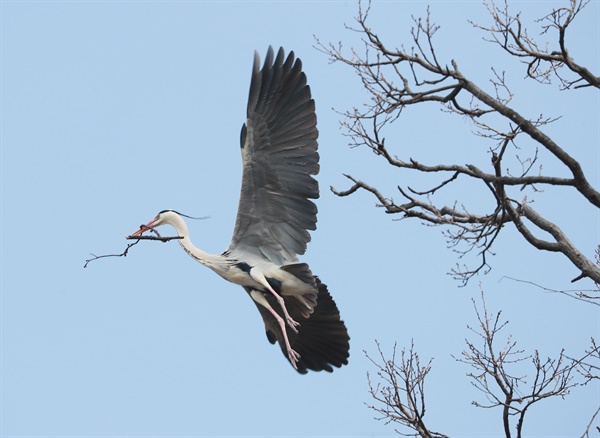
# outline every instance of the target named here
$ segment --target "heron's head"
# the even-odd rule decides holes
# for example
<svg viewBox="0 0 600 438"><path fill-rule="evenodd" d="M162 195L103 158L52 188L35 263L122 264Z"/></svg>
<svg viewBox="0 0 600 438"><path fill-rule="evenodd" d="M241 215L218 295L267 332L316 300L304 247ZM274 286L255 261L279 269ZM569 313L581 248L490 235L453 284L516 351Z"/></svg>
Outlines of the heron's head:
<svg viewBox="0 0 600 438"><path fill-rule="evenodd" d="M156 228L160 226L169 224L174 226L178 223L182 221L180 215L176 212L172 210L164 210L159 213L149 222L145 225L140 226L138 230L131 235L134 236L140 235L149 230Z"/></svg>

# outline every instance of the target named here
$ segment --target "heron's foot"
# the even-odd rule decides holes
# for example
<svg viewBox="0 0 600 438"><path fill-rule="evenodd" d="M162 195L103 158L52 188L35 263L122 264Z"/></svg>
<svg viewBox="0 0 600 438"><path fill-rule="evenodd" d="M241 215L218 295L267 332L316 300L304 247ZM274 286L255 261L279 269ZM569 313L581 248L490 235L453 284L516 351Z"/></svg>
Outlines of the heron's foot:
<svg viewBox="0 0 600 438"><path fill-rule="evenodd" d="M294 350L290 348L288 348L288 356L289 360L292 365L296 370L298 369L297 364L298 360L300 359L300 355Z"/></svg>
<svg viewBox="0 0 600 438"><path fill-rule="evenodd" d="M286 321L288 326L296 333L298 333L298 330L299 329L295 328L300 326L300 323L299 323L293 319L288 315L286 315Z"/></svg>
<svg viewBox="0 0 600 438"><path fill-rule="evenodd" d="M300 324L291 317L288 311L284 300L281 296L277 295L276 296L276 297L283 311L287 325L296 333L298 333L298 332L297 328Z"/></svg>

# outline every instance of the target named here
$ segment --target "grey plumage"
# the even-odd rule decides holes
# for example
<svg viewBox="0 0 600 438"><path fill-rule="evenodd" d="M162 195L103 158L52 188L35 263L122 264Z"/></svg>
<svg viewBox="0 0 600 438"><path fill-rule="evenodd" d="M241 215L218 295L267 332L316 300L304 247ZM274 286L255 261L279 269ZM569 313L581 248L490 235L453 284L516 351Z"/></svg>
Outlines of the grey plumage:
<svg viewBox="0 0 600 438"><path fill-rule="evenodd" d="M243 162L242 186L235 229L228 249L221 254L208 254L192 244L187 226L181 214L173 210L163 210L155 218L132 235L136 236L162 225L173 225L181 238L177 241L189 255L227 280L242 286L253 300L263 319L268 340L272 343L278 342L282 351L293 367L302 374L310 370L332 372L333 368L347 364L349 353L349 336L336 304L323 283L311 271L307 263L299 263L297 256L305 253L310 237L309 231L316 229L317 209L312 200L319 198L319 187L314 177L319 171L315 107L300 60L295 58L292 51L286 58L282 49L274 56L273 49L269 48L263 67L255 54L247 111L247 119L241 130L241 150Z"/></svg>
<svg viewBox="0 0 600 438"><path fill-rule="evenodd" d="M305 75L301 70L302 65L299 59L295 59L292 51L284 62L284 51L280 49L275 60L270 47L263 68L259 69L259 57L255 55L247 112L247 121L242 130L242 142L243 172L241 193L236 224L229 250L257 253L278 265L297 261L296 255L304 254L310 235L307 230L316 230L317 207L311 200L319 197L318 183L312 176L319 172L315 107Z"/></svg>

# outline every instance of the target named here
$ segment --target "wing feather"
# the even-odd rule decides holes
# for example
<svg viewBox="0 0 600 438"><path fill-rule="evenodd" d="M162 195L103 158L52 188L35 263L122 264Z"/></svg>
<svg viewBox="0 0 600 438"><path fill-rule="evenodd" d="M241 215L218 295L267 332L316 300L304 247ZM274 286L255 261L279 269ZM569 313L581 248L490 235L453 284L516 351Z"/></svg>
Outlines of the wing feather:
<svg viewBox="0 0 600 438"><path fill-rule="evenodd" d="M266 258L279 265L295 262L298 255L304 254L310 235L307 230L316 230L317 207L311 200L319 197L319 186L313 176L319 173L319 156L317 152L317 136L315 108L301 63L291 51L286 58L282 47L275 56L270 46L261 70L258 53L255 56L247 112L247 122L242 126L241 141L243 164L242 185L237 217L229 252L242 251Z"/></svg>
<svg viewBox="0 0 600 438"><path fill-rule="evenodd" d="M299 373L304 374L309 370L333 372L334 367L340 367L348 363L349 351L349 336L345 324L340 318L339 311L325 284L321 283L317 277L313 277L318 289L318 293L313 312L308 315L302 302L293 296L284 296L287 308L293 318L300 323L297 334L286 327L287 334L292 348L300 354L300 359L297 365ZM255 303L263 319L268 340L272 344L278 342L284 356L288 358L282 331L272 314L259 304ZM273 296L268 293L265 297L272 307L282 316L281 310Z"/></svg>

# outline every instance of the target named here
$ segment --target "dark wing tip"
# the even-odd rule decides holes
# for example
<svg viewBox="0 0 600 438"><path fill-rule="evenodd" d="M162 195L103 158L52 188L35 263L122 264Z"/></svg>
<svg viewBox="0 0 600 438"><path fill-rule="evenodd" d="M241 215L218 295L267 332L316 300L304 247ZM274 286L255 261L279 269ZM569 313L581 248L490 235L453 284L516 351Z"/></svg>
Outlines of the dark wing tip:
<svg viewBox="0 0 600 438"><path fill-rule="evenodd" d="M318 277L314 277L318 289L317 300L312 313L307 317L300 312L298 306L288 307L291 317L300 323L297 334L288 328L287 332L290 345L300 356L296 370L301 374L305 374L309 371L322 371L333 372L334 368L338 368L348 364L350 338L345 324L340 318L340 313L335 302L328 291L327 286L321 283ZM279 325L269 311L259 304L255 303L265 322L267 339L272 344L278 342L284 356L289 361L282 332ZM282 316L281 309L273 296L268 293L265 297L272 307ZM284 296L286 304L290 303L289 297ZM246 291L251 292L250 288L245 287Z"/></svg>
<svg viewBox="0 0 600 438"><path fill-rule="evenodd" d="M337 368L348 364L350 340L346 326L340 318L340 313L325 284L321 283L319 279L315 277L318 287L317 304L309 318L299 320L298 334L294 336L288 331L291 345L301 356L298 364L298 372L305 374L308 370L333 372Z"/></svg>

